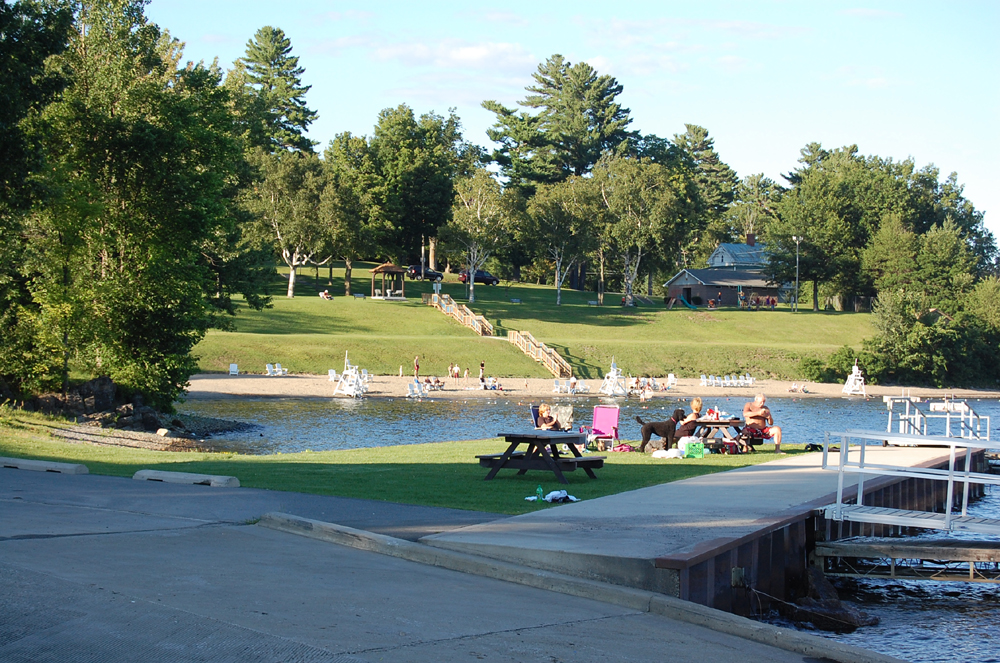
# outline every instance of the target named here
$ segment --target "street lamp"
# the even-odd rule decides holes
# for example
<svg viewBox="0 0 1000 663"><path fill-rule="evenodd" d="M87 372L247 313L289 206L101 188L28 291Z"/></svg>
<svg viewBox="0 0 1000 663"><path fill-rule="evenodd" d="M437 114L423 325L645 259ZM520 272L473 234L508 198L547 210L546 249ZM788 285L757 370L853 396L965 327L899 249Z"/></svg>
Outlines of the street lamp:
<svg viewBox="0 0 1000 663"><path fill-rule="evenodd" d="M794 312L798 313L799 293L799 244L804 239L800 236L793 236L792 238L796 245L796 278L795 293Z"/></svg>

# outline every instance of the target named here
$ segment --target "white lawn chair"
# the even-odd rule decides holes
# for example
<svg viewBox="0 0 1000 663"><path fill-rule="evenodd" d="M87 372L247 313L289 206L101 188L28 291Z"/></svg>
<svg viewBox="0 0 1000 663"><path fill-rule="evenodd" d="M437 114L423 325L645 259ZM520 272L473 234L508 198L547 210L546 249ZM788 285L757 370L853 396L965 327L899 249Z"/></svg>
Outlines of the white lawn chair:
<svg viewBox="0 0 1000 663"><path fill-rule="evenodd" d="M739 387L744 387L748 386L744 375L738 375L736 381L736 386Z"/></svg>
<svg viewBox="0 0 1000 663"><path fill-rule="evenodd" d="M365 369L361 369L360 374L361 381L366 384L370 382L373 376Z"/></svg>
<svg viewBox="0 0 1000 663"><path fill-rule="evenodd" d="M229 367L229 375L232 376L237 376L239 375L238 366L237 364L233 363L231 363Z"/></svg>
<svg viewBox="0 0 1000 663"><path fill-rule="evenodd" d="M278 376L281 374L277 372L276 373L274 365L270 364L266 364L266 371L268 376Z"/></svg>
<svg viewBox="0 0 1000 663"><path fill-rule="evenodd" d="M407 391L406 398L413 398L419 396L415 391L414 387L414 383L408 381L407 386Z"/></svg>
<svg viewBox="0 0 1000 663"><path fill-rule="evenodd" d="M288 374L288 370L282 367L280 363L275 363L274 368L277 376L284 376Z"/></svg>
<svg viewBox="0 0 1000 663"><path fill-rule="evenodd" d="M716 379L714 375L709 375L708 377L707 384L706 386L710 387L714 387L715 385L715 381Z"/></svg>
<svg viewBox="0 0 1000 663"><path fill-rule="evenodd" d="M667 377L666 384L666 388L669 389L677 386L678 382L674 374L670 373ZM703 380L704 382L704 376L702 376Z"/></svg>
<svg viewBox="0 0 1000 663"><path fill-rule="evenodd" d="M421 383L415 378L412 383L414 390L414 396L419 398L426 397L427 393L424 388L422 383Z"/></svg>
<svg viewBox="0 0 1000 663"><path fill-rule="evenodd" d="M591 391L590 385L586 384L582 381L578 381L575 388L575 393L590 393Z"/></svg>
<svg viewBox="0 0 1000 663"><path fill-rule="evenodd" d="M704 387L709 386L707 376L703 373L700 377L700 386Z"/></svg>
<svg viewBox="0 0 1000 663"><path fill-rule="evenodd" d="M753 386L756 381L755 378L751 377L749 373L747 374L746 374L745 378L747 382L747 386Z"/></svg>
<svg viewBox="0 0 1000 663"><path fill-rule="evenodd" d="M552 391L552 393L562 393L563 389L560 380L556 379L554 381L554 387Z"/></svg>
<svg viewBox="0 0 1000 663"><path fill-rule="evenodd" d="M725 375L723 381L723 386L728 387L732 387L736 386L734 377L730 375Z"/></svg>
<svg viewBox="0 0 1000 663"><path fill-rule="evenodd" d="M338 376L336 370L334 369L329 369L328 371L328 375L329 381L334 382L338 381Z"/></svg>

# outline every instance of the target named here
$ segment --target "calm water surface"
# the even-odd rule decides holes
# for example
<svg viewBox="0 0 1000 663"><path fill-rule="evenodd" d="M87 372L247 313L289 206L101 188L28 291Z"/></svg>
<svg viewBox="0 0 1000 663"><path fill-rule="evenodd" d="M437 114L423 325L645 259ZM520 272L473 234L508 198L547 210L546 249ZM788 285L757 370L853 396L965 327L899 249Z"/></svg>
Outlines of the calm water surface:
<svg viewBox="0 0 1000 663"><path fill-rule="evenodd" d="M431 399L418 402L406 399L373 398L356 400L348 399L257 398L253 399L193 399L179 405L178 410L185 414L231 419L257 424L256 430L221 435L213 438L214 443L224 443L243 453L264 453L326 450L488 438L504 431L522 430L529 424L528 403L506 398L488 399ZM767 400L776 421L782 427L787 443L821 442L824 431L851 428L881 428L885 426L885 409L881 402L852 399L802 399L777 398ZM647 421L667 419L675 408L686 406L687 400L659 399L652 405L620 401L620 437L630 440L640 439L640 426L635 420L636 414ZM546 401L574 404L575 425L590 424L594 406L606 401L596 398L568 400L553 398ZM704 398L704 410L714 407L739 415L747 398Z"/></svg>
<svg viewBox="0 0 1000 663"><path fill-rule="evenodd" d="M487 438L504 431L525 429L529 425L528 404L507 398L458 400L444 399L415 402L404 399L263 399L190 400L178 406L181 413L238 420L255 424L254 430L217 436L212 440L244 454L325 450ZM859 581L842 584L842 596L881 618L880 625L845 635L822 635L913 661L1000 661L1000 639L996 633L1000 618L1000 589L995 585L909 581ZM886 424L886 407L878 400L773 398L767 401L788 443L821 442L825 431L852 428L883 430ZM621 438L631 440L641 437L636 414L648 421L668 418L673 409L686 406L686 400L660 399L652 406L620 401ZM590 424L593 406L605 402L598 398L569 400L553 398L548 402L573 402L576 425ZM1000 490L994 490L971 508L976 516L1000 518ZM1000 403L994 400L969 401L978 414L990 416L993 426L1000 425ZM717 407L728 412L740 414L745 398L706 398L704 408Z"/></svg>

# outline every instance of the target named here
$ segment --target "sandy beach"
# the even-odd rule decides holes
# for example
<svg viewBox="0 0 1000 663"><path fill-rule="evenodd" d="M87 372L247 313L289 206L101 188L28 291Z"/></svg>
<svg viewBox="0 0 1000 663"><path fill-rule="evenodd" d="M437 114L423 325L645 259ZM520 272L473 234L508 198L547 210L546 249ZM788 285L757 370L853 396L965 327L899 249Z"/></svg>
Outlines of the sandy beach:
<svg viewBox="0 0 1000 663"><path fill-rule="evenodd" d="M197 374L191 378L187 399L255 397L294 397L311 398L332 397L335 386L326 376L308 375L289 375L281 377L254 375ZM502 392L478 389L478 378L467 379L447 380L443 390L431 392L430 398L441 399L495 398L499 396L536 401L554 398L583 398L598 396L601 380L580 380L590 387L590 393L571 395L553 393L553 379L525 378L510 378L501 380ZM753 397L757 392L769 397L826 398L843 396L841 384L795 383L800 388L804 385L807 392L791 392L792 381L758 380L753 387L701 387L697 378L681 379L675 388L654 393L653 398L689 398L697 396ZM896 386L868 386L867 391L869 398L881 399L884 395L905 395L924 398L939 398L947 396L958 398L1000 398L1000 391L964 389L902 388ZM401 398L406 396L408 383L413 377L374 376L369 397Z"/></svg>

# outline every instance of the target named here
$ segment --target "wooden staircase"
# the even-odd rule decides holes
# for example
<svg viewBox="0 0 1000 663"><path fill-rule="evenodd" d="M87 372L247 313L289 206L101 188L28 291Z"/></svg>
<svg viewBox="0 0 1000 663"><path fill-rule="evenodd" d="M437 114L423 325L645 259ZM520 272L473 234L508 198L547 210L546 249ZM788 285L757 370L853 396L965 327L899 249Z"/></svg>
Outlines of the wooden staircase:
<svg viewBox="0 0 1000 663"><path fill-rule="evenodd" d="M572 369L568 362L564 359L553 349L538 341L528 332L508 331L508 340L526 354L542 364L557 378L568 378L572 376Z"/></svg>
<svg viewBox="0 0 1000 663"><path fill-rule="evenodd" d="M422 297L423 303L434 307L471 329L481 336L494 336L494 326L483 316L476 314L463 304L459 304L446 294L423 293Z"/></svg>
<svg viewBox="0 0 1000 663"><path fill-rule="evenodd" d="M528 332L509 331L508 340L526 354L542 364L557 378L568 378L572 376L572 367L555 350L538 341ZM464 304L457 303L448 294L423 293L422 298L423 303L432 306L483 336L494 336L494 326L483 316L476 314Z"/></svg>

